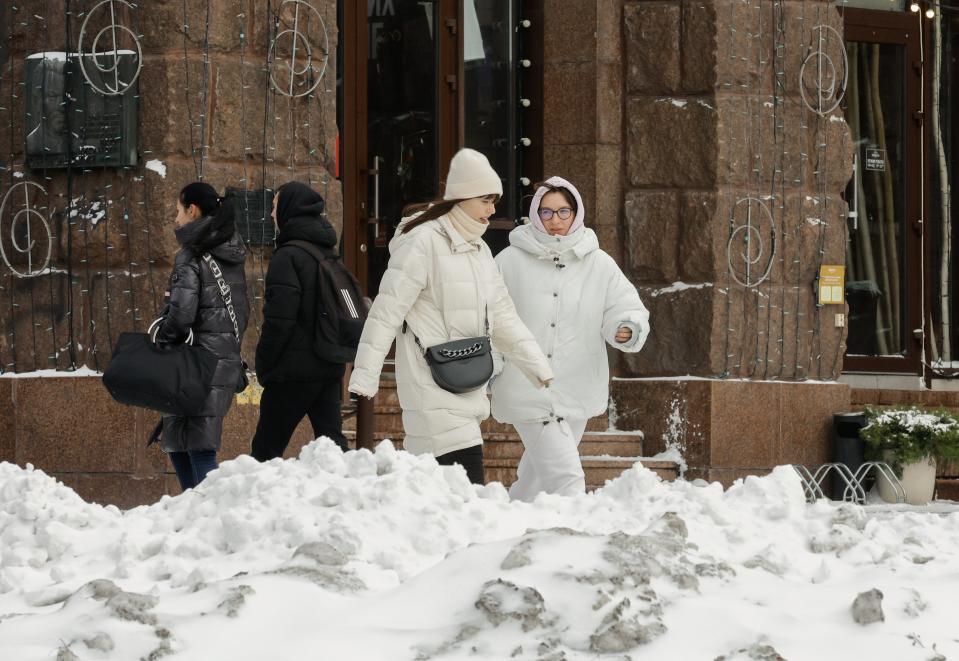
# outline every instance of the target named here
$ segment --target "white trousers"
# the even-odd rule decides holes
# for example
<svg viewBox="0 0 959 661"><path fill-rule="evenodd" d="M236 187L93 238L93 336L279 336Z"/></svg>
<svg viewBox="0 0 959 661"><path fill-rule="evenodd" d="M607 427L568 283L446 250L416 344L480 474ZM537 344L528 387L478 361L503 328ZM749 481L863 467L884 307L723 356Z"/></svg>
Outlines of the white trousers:
<svg viewBox="0 0 959 661"><path fill-rule="evenodd" d="M540 422L514 424L525 448L517 469L517 480L510 486L509 493L512 499L530 502L541 492L571 496L585 493L585 477L580 458L578 448L586 427L586 420L565 420L561 422L551 421L547 424Z"/></svg>

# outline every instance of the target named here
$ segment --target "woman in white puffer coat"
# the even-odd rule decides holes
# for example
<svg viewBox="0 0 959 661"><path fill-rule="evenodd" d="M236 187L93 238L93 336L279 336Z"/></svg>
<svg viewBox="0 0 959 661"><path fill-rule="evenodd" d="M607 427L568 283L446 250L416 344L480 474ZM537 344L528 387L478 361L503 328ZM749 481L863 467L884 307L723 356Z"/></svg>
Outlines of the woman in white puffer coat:
<svg viewBox="0 0 959 661"><path fill-rule="evenodd" d="M391 345L396 338L396 379L405 433L404 448L414 454L433 453L441 465L462 464L473 483L484 483L481 424L490 414L485 388L458 395L438 387L414 336L424 348L454 340L485 335L487 325L494 350L505 355L532 390L540 389L552 379L552 369L532 334L520 320L486 243L481 238L502 192L502 182L483 154L466 148L455 155L451 163L444 199L406 209L416 213L403 219L390 243L390 260L362 333L348 390L371 399L378 390L381 368Z"/></svg>
<svg viewBox="0 0 959 661"><path fill-rule="evenodd" d="M609 398L609 373L606 343L624 352L639 352L649 332L649 315L636 290L609 255L600 249L595 233L584 225L585 212L580 194L572 184L559 177L552 177L538 187L530 206L530 224L516 228L509 234L510 245L495 258L523 323L534 333L550 362L556 377L546 390L531 388L509 357L497 360L497 368L503 370L492 380L492 414L496 420L513 424L523 441L524 450L510 494L513 499L532 501L539 492L572 495L585 493L585 478L578 450L588 419L606 412Z"/></svg>

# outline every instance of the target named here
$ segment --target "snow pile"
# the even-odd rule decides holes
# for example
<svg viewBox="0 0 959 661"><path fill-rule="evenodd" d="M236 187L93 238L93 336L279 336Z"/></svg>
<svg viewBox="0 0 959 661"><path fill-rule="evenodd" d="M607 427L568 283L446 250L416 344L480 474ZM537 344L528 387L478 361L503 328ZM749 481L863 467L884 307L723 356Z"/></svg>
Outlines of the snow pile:
<svg viewBox="0 0 959 661"><path fill-rule="evenodd" d="M430 456L414 457L385 442L375 450L343 453L324 438L304 448L297 460L258 463L246 456L224 464L196 490L127 512L89 504L41 472L0 463L0 657L14 659L255 659L548 659L705 658L928 659L959 652L954 616L956 576L959 569L959 515L893 511L877 515L855 505L805 504L800 482L791 469L781 467L765 478L749 478L724 492L718 484L663 481L638 464L597 493L575 498L542 496L532 504L510 503L501 484L472 487L459 467L439 467ZM852 603L868 592L870 601L855 612Z"/></svg>

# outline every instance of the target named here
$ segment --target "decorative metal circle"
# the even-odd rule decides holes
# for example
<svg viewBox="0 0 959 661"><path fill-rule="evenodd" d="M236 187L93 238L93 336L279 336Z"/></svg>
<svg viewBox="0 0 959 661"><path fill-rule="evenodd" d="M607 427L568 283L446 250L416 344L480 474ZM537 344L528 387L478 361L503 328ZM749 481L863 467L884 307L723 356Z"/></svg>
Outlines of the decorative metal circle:
<svg viewBox="0 0 959 661"><path fill-rule="evenodd" d="M727 262L730 275L739 284L746 287L755 287L767 279L771 271L776 253L776 226L771 212L763 201L754 197L747 197L738 200L731 211L730 222L732 229L727 245ZM740 224L736 213L744 207L746 211L746 223ZM770 239L768 257L763 237L768 235ZM763 228L764 224L768 225L768 234ZM754 216L754 210L757 206L759 212Z"/></svg>
<svg viewBox="0 0 959 661"><path fill-rule="evenodd" d="M142 66L142 49L138 38L130 28L116 23L114 2L118 2L134 10L135 6L126 0L102 0L88 12L81 28L77 47L81 69L86 80L97 92L107 96L116 96L124 94L130 88L139 76ZM121 51L117 39L117 31L128 34L135 47L136 69L130 81L121 80L119 69ZM109 5L110 23L94 36L88 54L84 50L84 42L87 35L87 27L90 20L103 5ZM101 74L113 74L113 86L103 78L103 86L97 84L91 79L87 54L91 60L93 69ZM108 32L111 36L112 50L98 51L100 41Z"/></svg>
<svg viewBox="0 0 959 661"><path fill-rule="evenodd" d="M329 38L325 23L318 10L305 0L283 0L277 11L278 16L287 5L293 5L293 27L285 29L278 33L271 43L269 48L268 61L273 63L277 45L282 40L290 39L290 60L286 68L289 72L288 85L283 86L276 80L274 67L271 67L270 80L274 88L281 94L291 97L301 97L312 93L317 87L325 74L329 57ZM318 23L322 41L317 54L309 38L309 27L305 33L300 30L300 11L301 5L309 11ZM306 90L296 92L297 81L301 76L307 79L300 84L305 84L312 80L314 81ZM304 58L300 66L297 65L298 49Z"/></svg>
<svg viewBox="0 0 959 661"><path fill-rule="evenodd" d="M816 47L804 60L800 70L799 88L802 99L808 108L819 115L826 115L839 107L844 97L848 81L849 70L848 55L841 35L832 26L818 25L811 30L818 35ZM824 51L825 47L833 43L833 39L827 39L830 33L835 36L834 42L838 46L842 59L842 72L839 71L833 58ZM813 81L807 81L807 71L809 66L815 66L815 75Z"/></svg>
<svg viewBox="0 0 959 661"><path fill-rule="evenodd" d="M46 216L31 204L30 195L32 187L44 195L48 194L44 187L34 182L27 181L17 183L8 190L0 204L0 258L16 277L29 278L42 274L49 265L53 242L51 229ZM27 271L21 271L13 265L4 247L2 227L9 203L12 216L10 231L10 241L15 252L26 256L27 264ZM34 249L37 243L33 236L33 224L38 220L46 236L46 251L40 250L43 259L35 265L33 259ZM13 193L18 189L22 189L24 198L23 207L13 212ZM19 228L24 244L22 244L17 234Z"/></svg>

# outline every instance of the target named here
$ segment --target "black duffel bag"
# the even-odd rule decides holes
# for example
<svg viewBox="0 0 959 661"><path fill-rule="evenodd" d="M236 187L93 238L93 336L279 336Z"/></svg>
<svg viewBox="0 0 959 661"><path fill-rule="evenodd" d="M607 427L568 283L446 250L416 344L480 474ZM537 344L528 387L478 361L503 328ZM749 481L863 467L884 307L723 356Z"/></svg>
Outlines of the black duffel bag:
<svg viewBox="0 0 959 661"><path fill-rule="evenodd" d="M212 388L212 380L220 359L209 350L188 344L154 344L147 333L121 333L115 346L112 358L103 375L103 383L113 398L119 403L146 408L164 413L185 416L200 416L206 399Z"/></svg>

